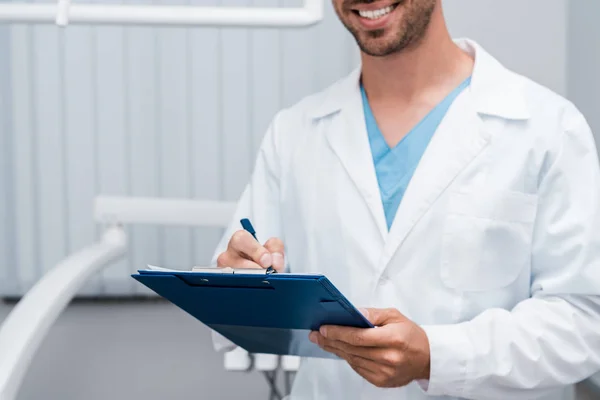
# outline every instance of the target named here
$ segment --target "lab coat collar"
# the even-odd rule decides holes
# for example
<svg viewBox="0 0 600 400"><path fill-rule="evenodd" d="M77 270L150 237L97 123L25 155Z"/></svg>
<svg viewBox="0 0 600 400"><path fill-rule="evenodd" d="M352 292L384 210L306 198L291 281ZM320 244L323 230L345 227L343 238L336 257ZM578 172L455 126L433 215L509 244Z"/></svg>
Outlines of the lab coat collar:
<svg viewBox="0 0 600 400"><path fill-rule="evenodd" d="M468 39L458 39L454 42L464 51L473 56L475 60L470 89L475 100L476 110L479 114L514 120L527 120L530 115L522 88L522 78L506 68L496 59L475 41ZM347 105L348 100L359 95L359 85L362 67L358 66L349 75L335 84L330 89L322 93L321 101L315 102L316 106L311 113L312 118L321 118L337 112Z"/></svg>

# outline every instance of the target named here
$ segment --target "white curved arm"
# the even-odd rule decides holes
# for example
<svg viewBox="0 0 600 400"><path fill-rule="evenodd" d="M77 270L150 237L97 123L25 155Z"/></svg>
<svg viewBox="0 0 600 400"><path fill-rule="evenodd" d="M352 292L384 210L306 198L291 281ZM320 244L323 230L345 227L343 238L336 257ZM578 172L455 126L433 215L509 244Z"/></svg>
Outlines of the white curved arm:
<svg viewBox="0 0 600 400"><path fill-rule="evenodd" d="M89 277L106 265L122 256L126 250L126 234L118 226L107 230L103 236L101 242L83 249L64 260L46 274L21 300L14 308L0 328L0 400L14 400L18 390L27 369L38 347L53 323L61 312Z"/></svg>
<svg viewBox="0 0 600 400"><path fill-rule="evenodd" d="M303 8L295 8L273 7L268 8L250 7L225 7L140 5L102 4L78 4L63 0L57 4L39 4L17 3L12 2L0 4L0 21L31 23L57 23L64 26L68 23L137 25L175 25L208 26L269 27L299 27L312 25L323 19L323 0L304 0Z"/></svg>

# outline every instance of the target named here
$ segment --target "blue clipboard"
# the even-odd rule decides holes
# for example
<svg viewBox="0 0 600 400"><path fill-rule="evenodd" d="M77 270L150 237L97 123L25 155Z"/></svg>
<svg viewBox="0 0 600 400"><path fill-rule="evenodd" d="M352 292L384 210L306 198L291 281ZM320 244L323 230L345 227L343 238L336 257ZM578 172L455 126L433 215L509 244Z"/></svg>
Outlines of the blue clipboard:
<svg viewBox="0 0 600 400"><path fill-rule="evenodd" d="M250 353L257 353L324 358L338 358L332 354L324 351L308 340L309 333L323 325L337 325L364 328L374 327L324 275L272 273L228 269L219 271L215 268L209 272L185 271L140 270L133 278Z"/></svg>

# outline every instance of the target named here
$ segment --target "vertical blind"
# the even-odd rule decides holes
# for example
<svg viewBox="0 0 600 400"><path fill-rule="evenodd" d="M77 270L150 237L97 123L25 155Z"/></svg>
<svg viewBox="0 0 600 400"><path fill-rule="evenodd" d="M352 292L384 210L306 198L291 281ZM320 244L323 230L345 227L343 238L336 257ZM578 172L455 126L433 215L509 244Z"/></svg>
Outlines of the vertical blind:
<svg viewBox="0 0 600 400"><path fill-rule="evenodd" d="M0 27L0 296L19 296L26 292L41 276L67 255L95 241L101 229L92 220L93 199L97 194L237 200L251 172L258 146L275 112L334 82L355 67L358 61L352 38L335 18L330 2L325 2L325 19L310 28L292 29L205 28L94 26L10 25ZM146 226L131 226L128 257L99 273L79 294L88 296L135 295L146 291L129 277L130 273L149 263L177 268L208 263L221 232L217 229ZM233 6L299 6L302 1L266 0L180 0L178 4ZM165 4L173 4L173 0L160 0ZM125 3L144 3L130 0Z"/></svg>

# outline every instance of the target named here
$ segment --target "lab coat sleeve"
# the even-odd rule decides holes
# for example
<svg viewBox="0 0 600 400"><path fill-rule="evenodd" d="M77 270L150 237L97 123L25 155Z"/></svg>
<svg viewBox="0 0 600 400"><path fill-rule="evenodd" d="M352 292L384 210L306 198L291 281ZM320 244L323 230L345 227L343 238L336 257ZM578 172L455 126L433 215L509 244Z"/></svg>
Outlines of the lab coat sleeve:
<svg viewBox="0 0 600 400"><path fill-rule="evenodd" d="M531 297L517 304L512 310L490 309L469 321L453 325L423 327L430 341L431 361L430 381L418 383L430 395L444 395L475 399L532 399L563 386L579 382L600 370L600 233L600 173L593 136L584 118L577 112L571 112L553 159L540 177L538 185L538 209L533 235L532 256Z"/></svg>
<svg viewBox="0 0 600 400"><path fill-rule="evenodd" d="M228 241L234 233L242 228L239 221L243 218L249 218L254 226L258 240L263 243L272 237L280 237L283 241L280 216L280 177L281 167L277 132L280 119L281 111L275 117L266 131L259 149L252 174L239 199L231 221L218 244L212 258L211 264L216 267L218 256L227 249ZM228 351L234 349L235 345L213 330L212 335L214 347L218 351Z"/></svg>

